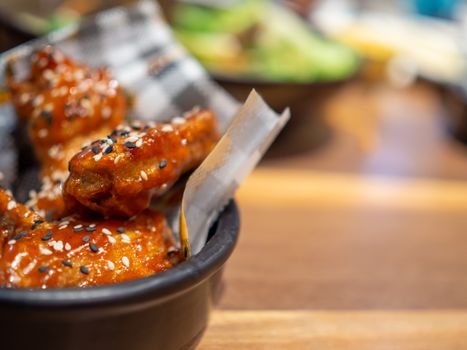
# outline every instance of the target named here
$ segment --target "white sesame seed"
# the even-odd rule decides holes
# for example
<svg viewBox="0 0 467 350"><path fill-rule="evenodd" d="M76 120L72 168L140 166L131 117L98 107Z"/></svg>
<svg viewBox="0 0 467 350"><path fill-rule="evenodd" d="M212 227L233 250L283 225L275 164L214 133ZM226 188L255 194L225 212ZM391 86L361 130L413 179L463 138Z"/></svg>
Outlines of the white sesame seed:
<svg viewBox="0 0 467 350"><path fill-rule="evenodd" d="M110 230L106 228L102 228L102 233L104 233L106 235L110 235L112 234Z"/></svg>
<svg viewBox="0 0 467 350"><path fill-rule="evenodd" d="M49 247L50 246L54 246L56 242L57 241L54 240L50 241L47 243Z"/></svg>
<svg viewBox="0 0 467 350"><path fill-rule="evenodd" d="M187 139L182 139L181 142L182 145L186 145L187 143Z"/></svg>
<svg viewBox="0 0 467 350"><path fill-rule="evenodd" d="M130 237L126 234L121 234L122 241L125 241L129 243L131 241Z"/></svg>
<svg viewBox="0 0 467 350"><path fill-rule="evenodd" d="M39 138L45 138L48 134L48 130L46 129L40 129L38 133Z"/></svg>
<svg viewBox="0 0 467 350"><path fill-rule="evenodd" d="M181 117L176 117L172 119L172 123L175 124L179 124L177 125L183 124L185 123L185 119Z"/></svg>
<svg viewBox="0 0 467 350"><path fill-rule="evenodd" d="M102 112L102 116L105 120L106 119L110 118L112 111L110 107L106 106L104 108L103 106Z"/></svg>
<svg viewBox="0 0 467 350"><path fill-rule="evenodd" d="M83 227L83 225L82 224L78 224L73 227L75 229L79 229Z"/></svg>
<svg viewBox="0 0 467 350"><path fill-rule="evenodd" d="M40 253L44 255L52 255L53 253L52 251L46 248L42 248L41 246L40 251Z"/></svg>
<svg viewBox="0 0 467 350"><path fill-rule="evenodd" d="M65 245L65 250L70 251L71 249L71 245L67 242Z"/></svg>
<svg viewBox="0 0 467 350"><path fill-rule="evenodd" d="M114 160L114 164L116 164L120 161L119 160L123 158L123 156L124 155L121 154L117 155L117 156Z"/></svg>
<svg viewBox="0 0 467 350"><path fill-rule="evenodd" d="M115 266L113 262L109 261L108 262L108 266L109 270L114 270L115 268Z"/></svg>
<svg viewBox="0 0 467 350"><path fill-rule="evenodd" d="M143 143L143 142L142 138L139 138L136 142L136 144L135 142L136 147L141 147Z"/></svg>
<svg viewBox="0 0 467 350"><path fill-rule="evenodd" d="M35 97L33 101L33 106L36 107L42 104L44 100L44 99L43 95L39 95Z"/></svg>
<svg viewBox="0 0 467 350"><path fill-rule="evenodd" d="M148 176L146 172L143 170L141 170L140 175L142 179L146 181L148 180Z"/></svg>
<svg viewBox="0 0 467 350"><path fill-rule="evenodd" d="M116 239L112 236L107 236L108 240L111 244L115 244L116 243Z"/></svg>
<svg viewBox="0 0 467 350"><path fill-rule="evenodd" d="M68 227L68 224L64 224L66 225L59 226L58 229L61 230L62 230Z"/></svg>
<svg viewBox="0 0 467 350"><path fill-rule="evenodd" d="M164 125L161 129L164 132L172 132L174 130L172 126L169 124Z"/></svg>
<svg viewBox="0 0 467 350"><path fill-rule="evenodd" d="M55 250L59 251L63 251L63 248L64 246L62 241L59 241L55 243L53 247Z"/></svg>
<svg viewBox="0 0 467 350"><path fill-rule="evenodd" d="M130 263L129 259L127 258L129 257L123 256L122 259L122 263L127 267L129 267Z"/></svg>
<svg viewBox="0 0 467 350"><path fill-rule="evenodd" d="M93 228L97 227L96 226L96 224L94 223L90 224L89 223L88 227Z"/></svg>
<svg viewBox="0 0 467 350"><path fill-rule="evenodd" d="M93 158L95 161L99 161L102 157L102 153L99 153L95 155L94 154Z"/></svg>
<svg viewBox="0 0 467 350"><path fill-rule="evenodd" d="M9 246L10 245L14 245L16 242L16 240L12 239L8 241Z"/></svg>
<svg viewBox="0 0 467 350"><path fill-rule="evenodd" d="M125 142L130 142L134 143L134 142L138 141L139 137L138 139L138 136L132 136L128 138L127 139Z"/></svg>
<svg viewBox="0 0 467 350"><path fill-rule="evenodd" d="M7 210L11 210L15 208L16 208L16 202L14 200L10 200L7 205Z"/></svg>

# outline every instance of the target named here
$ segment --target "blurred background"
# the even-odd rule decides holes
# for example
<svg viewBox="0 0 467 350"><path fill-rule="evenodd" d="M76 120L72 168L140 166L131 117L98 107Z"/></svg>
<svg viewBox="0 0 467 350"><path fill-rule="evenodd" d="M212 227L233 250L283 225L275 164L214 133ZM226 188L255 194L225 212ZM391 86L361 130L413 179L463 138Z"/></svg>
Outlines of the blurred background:
<svg viewBox="0 0 467 350"><path fill-rule="evenodd" d="M240 190L238 197L242 210L243 234L227 274L229 286L221 305L228 308L446 308L467 307L465 271L467 260L464 247L467 203L467 46L467 2L458 0L294 0L283 1L199 0L171 1L159 1L178 39L206 68L215 80L236 97L242 100L253 87L278 111L290 106L293 117L255 173ZM1 0L0 5L0 47L2 51L78 21L83 16L116 5L130 3L124 0ZM252 265L261 273L249 274ZM294 274L284 260L294 264ZM283 224L270 219L275 217L283 219ZM270 258L281 253L282 259ZM283 241L290 241L285 250Z"/></svg>

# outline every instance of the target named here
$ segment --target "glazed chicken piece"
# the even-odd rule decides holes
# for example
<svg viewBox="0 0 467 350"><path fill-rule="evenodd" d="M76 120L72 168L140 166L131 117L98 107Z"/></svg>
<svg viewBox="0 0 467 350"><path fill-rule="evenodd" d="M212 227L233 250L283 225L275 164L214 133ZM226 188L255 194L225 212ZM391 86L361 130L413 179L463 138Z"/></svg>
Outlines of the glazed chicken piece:
<svg viewBox="0 0 467 350"><path fill-rule="evenodd" d="M100 140L85 148L70 160L70 175L65 184L64 189L66 203L72 211L81 211L82 206L107 216L124 216L129 217L138 213L148 207L150 198L162 194L185 172L200 164L215 145L219 137L214 114L206 110L194 110L183 117L174 118L170 124L138 124L118 128L105 140Z"/></svg>
<svg viewBox="0 0 467 350"><path fill-rule="evenodd" d="M43 189L27 203L34 208L54 212L52 216L59 217L65 208L61 194L61 182L65 180L68 174L68 162L83 146L110 133L124 118L127 107L126 99L121 89L108 70L102 68L96 69L75 62L58 50L51 46L47 46L33 54L31 61L31 73L26 79L19 81L14 78L12 65L8 71L7 81L15 108L20 119L27 124L28 131L35 152L42 165Z"/></svg>
<svg viewBox="0 0 467 350"><path fill-rule="evenodd" d="M148 209L130 220L82 219L75 215L51 223L38 219L36 215L20 205L11 209L4 208L1 200L3 216L22 217L24 211L30 214L25 220L17 223L14 229L8 232L8 236L3 241L0 262L0 287L42 288L79 287L117 283L147 276L166 270L178 262L179 256L169 229L162 214Z"/></svg>

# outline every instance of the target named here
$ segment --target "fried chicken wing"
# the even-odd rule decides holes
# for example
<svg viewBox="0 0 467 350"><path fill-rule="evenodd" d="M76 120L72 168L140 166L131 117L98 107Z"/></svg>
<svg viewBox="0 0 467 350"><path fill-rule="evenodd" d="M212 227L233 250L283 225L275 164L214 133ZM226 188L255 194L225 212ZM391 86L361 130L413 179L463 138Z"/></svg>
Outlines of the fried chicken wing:
<svg viewBox="0 0 467 350"><path fill-rule="evenodd" d="M65 184L64 189L66 203L71 210L79 210L83 206L107 216L132 216L147 208L151 197L161 194L185 172L200 164L209 153L219 138L214 114L206 110L194 110L183 117L174 118L170 124L145 125L141 124L117 128L107 139L95 142L73 157L70 162L70 175Z"/></svg>
<svg viewBox="0 0 467 350"><path fill-rule="evenodd" d="M130 221L97 219L96 220L84 219L77 216L66 217L56 223L41 222L32 227L16 229L14 233L3 245L3 255L0 261L0 282L6 287L41 288L74 287L83 287L116 283L139 278L163 271L173 266L178 260L178 254L169 229L162 214L154 211L146 210Z"/></svg>
<svg viewBox="0 0 467 350"><path fill-rule="evenodd" d="M26 122L31 141L36 154L42 165L43 187L37 196L31 199L29 204L36 208L49 212L53 211L54 217L60 216L65 208L61 194L61 183L67 176L68 162L83 146L110 133L123 119L126 113L127 105L126 99L121 89L108 70L101 68L96 69L77 63L52 46L47 46L33 54L31 61L31 73L26 79L19 81L15 79L10 68L7 81L18 116Z"/></svg>

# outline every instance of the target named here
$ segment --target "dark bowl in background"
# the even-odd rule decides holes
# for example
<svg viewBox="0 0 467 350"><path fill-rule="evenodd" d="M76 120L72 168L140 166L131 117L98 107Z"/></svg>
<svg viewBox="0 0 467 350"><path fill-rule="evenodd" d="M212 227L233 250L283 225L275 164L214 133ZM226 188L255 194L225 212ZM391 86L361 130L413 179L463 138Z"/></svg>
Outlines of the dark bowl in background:
<svg viewBox="0 0 467 350"><path fill-rule="evenodd" d="M442 85L438 87L442 97L443 106L446 111L445 119L447 122L448 131L459 141L467 145L467 94L462 88L455 86Z"/></svg>
<svg viewBox="0 0 467 350"><path fill-rule="evenodd" d="M218 297L222 288L221 277L224 264L233 251L239 232L239 213L235 202L231 201L221 214L215 225L211 228L210 237L201 252L175 267L157 275L124 283L99 287L39 290L13 289L0 288L0 334L2 349L93 350L151 350L192 349L196 347L207 325L211 307Z"/></svg>
<svg viewBox="0 0 467 350"><path fill-rule="evenodd" d="M243 101L248 95L251 89L255 89L274 110L280 113L288 107L291 111L291 118L266 154L268 158L284 157L317 148L324 144L331 136L331 131L324 120L322 108L327 99L345 85L357 79L359 75L358 69L354 74L341 80L303 83L295 82L281 82L242 77L236 77L218 74L213 75L214 80L238 100Z"/></svg>

